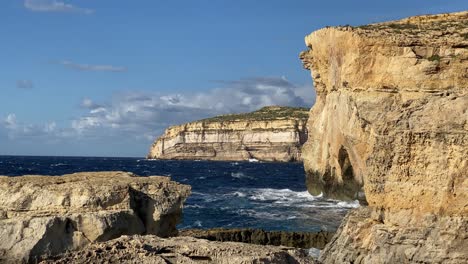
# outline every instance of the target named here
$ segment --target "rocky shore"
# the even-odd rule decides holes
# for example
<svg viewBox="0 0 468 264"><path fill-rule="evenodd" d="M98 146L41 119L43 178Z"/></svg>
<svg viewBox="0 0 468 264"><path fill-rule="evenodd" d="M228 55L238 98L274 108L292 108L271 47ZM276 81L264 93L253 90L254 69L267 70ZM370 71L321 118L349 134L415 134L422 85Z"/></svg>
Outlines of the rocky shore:
<svg viewBox="0 0 468 264"><path fill-rule="evenodd" d="M175 225L181 220L183 203L190 193L190 186L179 184L166 177L155 176L141 177L125 172L88 172L59 176L28 176L10 177L0 176L0 263L186 263L314 263L305 250L290 247L264 246L242 243L211 241L184 236L173 237L179 235Z"/></svg>
<svg viewBox="0 0 468 264"><path fill-rule="evenodd" d="M224 115L193 122L168 128L163 135L156 140L152 146L148 155L148 159L176 159L199 160L216 160L239 161L254 159L264 161L273 161L288 162L301 160L301 148L307 137L306 123L308 118L308 110L304 108L270 106L251 113Z"/></svg>
<svg viewBox="0 0 468 264"><path fill-rule="evenodd" d="M304 39L309 49L300 55L305 67L311 71L318 97L308 121L309 139L302 150L309 191L315 195L322 192L329 197L344 199L360 199L367 205L349 213L335 236L322 253L320 260L325 263L468 263L468 111L468 12L413 17L402 20L356 27L349 26L325 28L314 32Z"/></svg>
<svg viewBox="0 0 468 264"><path fill-rule="evenodd" d="M210 241L214 241L227 242L225 241L248 243L253 244L264 245L283 246L306 249L314 248L319 249L323 249L328 242L330 242L334 233L322 231L318 232L297 232L275 231L266 231L259 229L232 229L218 228L216 229L211 229L207 230L197 229L181 230L179 233L180 236L186 236L210 240Z"/></svg>

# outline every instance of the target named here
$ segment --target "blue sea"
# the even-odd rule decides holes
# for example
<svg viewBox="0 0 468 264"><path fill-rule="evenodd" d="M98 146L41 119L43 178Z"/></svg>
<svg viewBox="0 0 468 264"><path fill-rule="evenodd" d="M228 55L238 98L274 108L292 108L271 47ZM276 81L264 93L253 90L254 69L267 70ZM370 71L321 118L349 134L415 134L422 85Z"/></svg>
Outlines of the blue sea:
<svg viewBox="0 0 468 264"><path fill-rule="evenodd" d="M62 175L76 172L93 171L127 171L143 176L155 175L170 176L173 180L192 186L192 194L185 203L183 221L179 224L179 229L192 228L213 228L217 227L232 228L261 228L267 230L296 231L315 231L324 230L331 231L335 230L348 210L358 206L358 202L342 202L311 195L306 191L304 169L301 163L226 162L198 161L175 161L147 160L140 158L47 157L15 156L0 156L0 175L16 176L25 175Z"/></svg>

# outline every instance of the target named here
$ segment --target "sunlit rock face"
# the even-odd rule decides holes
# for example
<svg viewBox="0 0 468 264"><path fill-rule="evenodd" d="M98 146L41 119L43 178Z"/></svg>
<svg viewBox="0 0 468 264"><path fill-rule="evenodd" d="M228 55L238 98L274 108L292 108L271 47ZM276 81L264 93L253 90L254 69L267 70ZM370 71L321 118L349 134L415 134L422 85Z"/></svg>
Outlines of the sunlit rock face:
<svg viewBox="0 0 468 264"><path fill-rule="evenodd" d="M393 263L426 262L461 263L468 261L467 245L468 183L468 28L468 12L414 17L401 20L358 27L332 27L319 30L304 38L309 49L300 55L305 67L311 71L318 99L311 110L308 125L308 139L303 148L303 157L309 191L313 194L323 193L329 197L343 199L359 199L370 207L360 209L348 215L335 238L322 254L324 263Z"/></svg>
<svg viewBox="0 0 468 264"><path fill-rule="evenodd" d="M190 186L178 184L167 177L138 177L132 174L123 172L87 172L61 176L26 176L10 177L0 176L0 263L19 263L26 262L35 263L42 258L63 253L68 250L77 250L92 242L105 241L116 238L122 235L152 234L164 237L177 234L176 226L181 218L182 204L190 193Z"/></svg>
<svg viewBox="0 0 468 264"><path fill-rule="evenodd" d="M250 113L219 116L168 128L163 135L156 140L152 146L148 155L149 159L176 159L199 160L218 160L239 161L253 159L264 161L278 161L285 162L301 160L301 148L307 137L306 123L308 116L308 109L272 106L263 108L257 111Z"/></svg>

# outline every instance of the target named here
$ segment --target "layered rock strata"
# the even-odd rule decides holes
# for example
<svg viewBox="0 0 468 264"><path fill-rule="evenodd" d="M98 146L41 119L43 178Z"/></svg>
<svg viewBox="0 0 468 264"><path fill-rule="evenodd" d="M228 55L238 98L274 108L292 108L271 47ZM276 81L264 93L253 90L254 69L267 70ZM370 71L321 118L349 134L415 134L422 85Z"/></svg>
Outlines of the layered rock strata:
<svg viewBox="0 0 468 264"><path fill-rule="evenodd" d="M297 232L275 231L266 231L259 229L230 229L219 228L215 229L211 229L207 230L197 229L181 230L179 233L180 236L187 236L215 241L225 242L226 241L248 243L262 245L285 246L290 247L307 249L312 248L323 249L328 242L330 242L334 233L321 231L319 232Z"/></svg>
<svg viewBox="0 0 468 264"><path fill-rule="evenodd" d="M229 264L263 263L300 264L316 263L302 250L282 247L262 246L230 242L215 242L189 237L177 237L165 239L154 236L125 236L106 242L92 244L79 251L65 254L56 258L51 258L42 262L43 264L88 263L117 263L160 264L177 263L181 264L204 263Z"/></svg>
<svg viewBox="0 0 468 264"><path fill-rule="evenodd" d="M330 197L345 199L360 199L370 206L358 209L348 215L333 240L323 252L321 260L326 263L468 263L468 255L468 112L468 12L414 17L401 20L358 27L349 26L325 28L312 33L305 40L309 50L300 54L305 67L311 71L317 93L316 103L312 109L308 123L309 138L303 149L303 157L309 191L315 195L321 192Z"/></svg>
<svg viewBox="0 0 468 264"><path fill-rule="evenodd" d="M152 234L163 236L177 235L176 224L180 220L182 204L190 193L190 187L173 182L167 177L138 177L132 174L123 172L94 172L90 173L79 173L55 177L51 176L38 176L0 177L0 263L35 262L45 256L55 255L66 251L79 249L90 243L97 241L106 241L123 235L146 234Z"/></svg>
<svg viewBox="0 0 468 264"><path fill-rule="evenodd" d="M148 155L149 159L178 159L201 160L222 160L237 161L253 159L265 161L279 161L284 162L301 160L300 150L307 137L306 123L309 111L303 108L279 107L266 107L251 113L220 116L168 128L163 135L156 140L152 146Z"/></svg>

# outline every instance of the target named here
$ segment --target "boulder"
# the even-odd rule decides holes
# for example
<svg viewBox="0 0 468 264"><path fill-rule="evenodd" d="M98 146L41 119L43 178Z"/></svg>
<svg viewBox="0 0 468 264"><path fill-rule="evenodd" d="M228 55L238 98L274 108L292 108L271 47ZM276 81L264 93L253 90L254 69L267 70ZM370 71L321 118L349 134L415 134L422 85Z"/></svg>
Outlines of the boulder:
<svg viewBox="0 0 468 264"><path fill-rule="evenodd" d="M36 176L0 177L0 262L35 262L45 256L55 255L66 251L79 249L90 243L97 241L106 241L123 235L146 234L152 234L164 237L177 234L176 225L181 217L182 204L190 193L190 187L173 182L167 177L138 177L130 173L122 172L91 172L57 176Z"/></svg>

